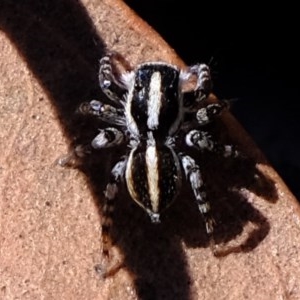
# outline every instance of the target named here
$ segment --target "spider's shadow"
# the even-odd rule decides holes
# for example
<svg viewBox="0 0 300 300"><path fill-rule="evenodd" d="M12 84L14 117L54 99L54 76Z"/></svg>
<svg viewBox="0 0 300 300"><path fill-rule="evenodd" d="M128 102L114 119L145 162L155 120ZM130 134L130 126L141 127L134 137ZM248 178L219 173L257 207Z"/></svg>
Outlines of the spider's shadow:
<svg viewBox="0 0 300 300"><path fill-rule="evenodd" d="M53 102L66 134L72 144L75 139L79 142L93 139L98 128L92 120L83 121L79 118L74 118L74 113L81 102L90 99L103 99L103 94L98 86L98 73L99 59L103 56L105 45L94 29L93 25L84 8L75 0L49 0L40 1L30 0L15 4L7 0L2 0L2 7L0 11L0 23L1 27L17 48ZM177 202L165 214L160 225L154 226L142 210L129 199L126 193L121 193L116 208L114 229L112 235L117 245L124 254L126 265L135 275L136 288L141 299L190 299L189 278L184 255L180 242L183 238L189 245L207 247L207 241L203 225L190 193L184 190ZM212 204L217 216L217 221L221 221L226 229L226 235L217 234L217 242L226 236L226 241L234 238L248 221L260 224L268 224L263 216L244 200L228 192L228 187L233 186L234 176L226 176L227 180L216 183L213 176L209 175L214 166L200 166L207 175L208 186L219 187L209 192L209 197L216 199ZM87 159L84 169L97 202L101 203L103 190L108 176L109 169L118 158L123 149L117 149L114 153L102 151ZM268 226L264 225L259 234L262 238L267 234ZM272 191L272 184L267 180L263 192L266 186ZM250 168L247 172L249 179L254 169ZM226 172L226 167L218 168L218 172ZM239 179L240 185L245 186L245 180ZM253 248L257 244L248 242L248 246ZM223 196L226 200L226 205L220 200ZM233 216L234 224L229 226L232 221L230 216Z"/></svg>
<svg viewBox="0 0 300 300"><path fill-rule="evenodd" d="M46 0L42 1L28 0L21 3L15 3L9 0L2 0L0 12L0 27L18 50L30 69L52 101L66 135L72 144L92 139L97 131L95 124L89 120L82 122L81 118L74 117L74 113L82 102L91 99L103 99L103 94L99 87L98 81L99 59L104 55L105 47L103 40L97 35L92 22L83 6L77 0ZM136 289L140 299L146 299L155 294L154 298L161 298L162 294L171 299L189 299L188 275L180 245L169 236L162 231L160 241L156 240L160 233L148 222L141 210L130 209L131 201L122 198L122 193L120 193L120 200L117 204L117 212L113 235L117 235L116 240L127 261L127 268L132 270L136 276ZM103 192L109 173L111 152L98 152L96 164L89 164L90 159L86 162L84 170L97 204L103 200ZM157 251L150 248L143 253L137 253L135 243L142 245L146 237L150 241L156 231L153 243ZM175 261L178 271L173 274L169 269L168 264L172 265ZM164 259L164 248L168 253L168 260ZM156 255L157 256L157 264L150 258ZM145 262L146 270L141 268L141 262ZM159 280L162 278L168 278L168 282ZM114 157L118 159L119 153L115 153ZM156 278L157 269L160 275ZM162 255L157 255L159 250ZM136 216L130 217L136 212ZM137 267L133 266L136 261ZM89 266L91 270L95 267ZM99 258L101 254L99 249Z"/></svg>
<svg viewBox="0 0 300 300"><path fill-rule="evenodd" d="M267 201L273 203L277 201L278 197L274 182L263 174L256 167L256 162L246 157L241 148L241 156L237 158L227 158L221 157L213 153L201 153L194 152L191 156L198 158L198 162L203 175L206 186L207 196L212 208L213 216L216 222L214 237L215 243L220 246L220 252L225 244L230 243L223 249L226 249L225 253L229 254L236 251L247 252L253 250L265 238L269 231L270 226L265 216L249 202L250 192L257 196L261 196ZM190 234L185 235L186 243L191 246L207 246L208 241L203 224L199 225L204 229L200 232L193 220L197 220L196 214L199 214L193 203L189 212L189 216L184 222L190 225L192 229ZM233 144L224 134L226 131L220 121L210 126L212 130L216 135L218 142L222 141L223 144ZM188 192L185 201L194 197ZM238 240L238 236L244 232L242 240ZM231 241L234 241L234 246L230 246ZM190 218L190 214L196 215ZM201 237L201 242L199 239L199 233Z"/></svg>
<svg viewBox="0 0 300 300"><path fill-rule="evenodd" d="M186 265L184 254L179 242L184 241L188 247L208 247L209 243L204 224L197 207L192 193L187 182L177 200L162 216L161 224L152 224L145 212L131 200L124 186L118 197L114 219L114 229L111 234L112 238L125 254L125 264L136 276L136 282L141 299L163 299L171 297L183 299L189 299L188 294L182 293L188 290L190 279L187 272L183 277L182 266ZM217 245L228 244L218 248L219 255L228 255L235 252L247 252L253 250L268 234L270 226L263 214L248 202L249 198L240 191L247 190L256 195L263 196L265 200L274 203L278 198L274 183L271 179L266 177L257 169L254 161L241 155L240 158L227 158L219 157L213 153L202 153L190 149L187 153L196 159L200 167L207 186L207 195L212 207L213 215L217 223L214 238ZM226 138L216 132L226 132L221 122L217 122L210 127L214 133L225 143L231 143ZM101 160L96 164L98 154L94 158L90 157L91 165L90 171L97 173L101 167ZM125 153L127 149L116 149L112 156L112 162L118 161L119 157ZM90 177L96 179L94 183L100 194L105 187L103 183L99 185L99 178L92 176ZM242 240L237 239L245 231ZM248 229L247 224L251 224L252 228Z"/></svg>

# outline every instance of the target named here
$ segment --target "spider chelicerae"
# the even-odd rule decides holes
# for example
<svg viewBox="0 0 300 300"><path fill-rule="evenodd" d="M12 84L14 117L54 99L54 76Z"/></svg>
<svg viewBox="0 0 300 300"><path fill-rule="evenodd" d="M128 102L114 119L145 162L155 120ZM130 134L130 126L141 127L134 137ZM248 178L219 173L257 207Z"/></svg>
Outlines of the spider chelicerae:
<svg viewBox="0 0 300 300"><path fill-rule="evenodd" d="M208 236L212 235L214 222L211 214L210 205L206 198L206 194L200 168L192 157L180 149L184 148L195 148L201 151L208 150L224 156L237 156L238 154L234 147L230 145L222 145L213 140L209 133L203 130L203 126L213 121L227 106L226 102L211 103L206 101L207 97L211 91L212 85L209 67L205 64L197 64L185 69L163 62L148 62L140 64L135 68L130 68L128 64L123 57L114 52L103 57L100 61L99 81L101 89L108 98L110 104L95 100L81 104L78 111L87 115L92 115L107 124L107 127L99 130L99 134L93 139L90 146L95 149L108 148L124 144L128 145L130 150L118 161L112 169L110 178L105 190L105 204L103 210L102 232L103 238L103 252L107 257L110 248L109 233L112 221L111 217L120 182L125 179L127 189L132 199L147 212L152 222L156 223L160 221L160 215L173 201L179 193L184 176L191 188L200 212L203 216ZM75 149L75 155L80 156L87 152L86 148L80 146ZM121 63L126 71L122 74L117 71L115 62ZM187 87L194 81L192 89ZM63 160L61 164L65 164L67 160Z"/></svg>

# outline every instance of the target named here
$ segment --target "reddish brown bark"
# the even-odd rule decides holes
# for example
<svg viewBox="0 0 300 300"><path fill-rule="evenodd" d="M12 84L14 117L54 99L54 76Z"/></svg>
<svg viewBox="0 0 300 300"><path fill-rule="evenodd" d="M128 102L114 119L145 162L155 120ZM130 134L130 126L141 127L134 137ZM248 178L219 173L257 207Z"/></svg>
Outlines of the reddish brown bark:
<svg viewBox="0 0 300 300"><path fill-rule="evenodd" d="M203 224L195 207L190 193L184 190L177 202L166 213L161 225L154 226L140 209L122 191L117 208L113 236L117 250L124 258L126 266L111 278L104 280L93 269L101 262L101 247L100 230L102 192L111 162L118 153L100 153L96 165L88 165L81 170L61 168L54 163L56 159L67 152L75 137L86 135L86 128L73 115L79 102L101 96L97 81L98 61L103 54L104 45L121 53L133 64L147 60L161 60L184 66L173 50L150 28L120 1L110 0L80 2L71 0L49 1L23 1L17 4L12 1L2 0L0 11L0 108L0 188L1 192L0 205L0 299L255 299L300 299L300 260L298 252L300 241L299 218L299 204L245 132L228 112L217 125L222 137L237 144L250 159L234 162L204 158L203 167L209 187L209 194L218 224L216 231L216 244L238 246L240 251L220 258L214 257L208 245Z"/></svg>

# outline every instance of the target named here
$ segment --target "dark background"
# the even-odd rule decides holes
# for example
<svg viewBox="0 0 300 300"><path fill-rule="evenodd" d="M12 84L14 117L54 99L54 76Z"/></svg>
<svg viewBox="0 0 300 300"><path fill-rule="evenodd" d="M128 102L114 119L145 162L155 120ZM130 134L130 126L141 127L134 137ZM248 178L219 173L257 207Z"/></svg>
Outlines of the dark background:
<svg viewBox="0 0 300 300"><path fill-rule="evenodd" d="M300 126L299 89L299 69L300 65L298 40L300 35L299 17L296 7L289 6L288 2L277 4L273 3L266 8L252 2L250 6L246 1L233 5L227 2L222 4L211 2L201 2L188 0L175 2L169 0L152 1L126 0L125 2L133 9L161 35L188 65L200 62L208 63L212 67L214 86L214 93L221 99L235 99L231 111L253 138L275 168L298 199L300 199L300 186L299 182L300 164L300 147L299 130Z"/></svg>

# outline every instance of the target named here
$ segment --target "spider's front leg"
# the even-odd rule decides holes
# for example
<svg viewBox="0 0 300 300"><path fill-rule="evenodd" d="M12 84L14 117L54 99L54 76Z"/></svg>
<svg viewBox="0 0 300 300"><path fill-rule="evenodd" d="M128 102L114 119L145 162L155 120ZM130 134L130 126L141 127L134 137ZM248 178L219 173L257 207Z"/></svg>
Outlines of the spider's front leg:
<svg viewBox="0 0 300 300"><path fill-rule="evenodd" d="M195 87L193 91L188 91L183 93L183 99L184 107L191 110L195 108L201 102L207 98L212 89L212 82L210 72L210 68L205 64L198 64L188 68L188 70L181 73L181 77L182 85L189 81L192 76L196 76L197 81Z"/></svg>
<svg viewBox="0 0 300 300"><path fill-rule="evenodd" d="M211 211L210 204L206 199L206 195L205 188L200 171L199 167L196 163L194 159L187 155L181 154L180 156L183 169L186 177L190 184L194 194L199 209L204 219L207 234L212 240L213 229L215 222L211 215ZM210 241L213 242L213 240Z"/></svg>
<svg viewBox="0 0 300 300"><path fill-rule="evenodd" d="M197 78L197 82L195 90L196 102L199 102L207 98L212 89L212 82L211 78L210 69L206 64L198 64L191 67L190 68L189 72L192 74L196 74Z"/></svg>
<svg viewBox="0 0 300 300"><path fill-rule="evenodd" d="M196 64L198 65L190 66L188 70L181 73L182 86L189 81L192 76L196 76L197 82L194 90L192 91L183 92L183 102L186 113L197 111L196 117L199 125L205 125L209 123L215 119L215 117L219 116L223 110L229 106L227 101L220 101L217 103L211 103L202 108L199 109L199 104L203 102L207 98L210 93L212 89L212 81L210 73L210 68L205 64Z"/></svg>
<svg viewBox="0 0 300 300"><path fill-rule="evenodd" d="M114 68L113 70L112 58L115 58L121 62L124 66L128 68L127 62L119 55L115 53L111 53L101 58L100 62L99 79L99 83L102 90L107 96L112 101L120 106L121 101L127 90L124 84L117 79L114 73L118 73Z"/></svg>

